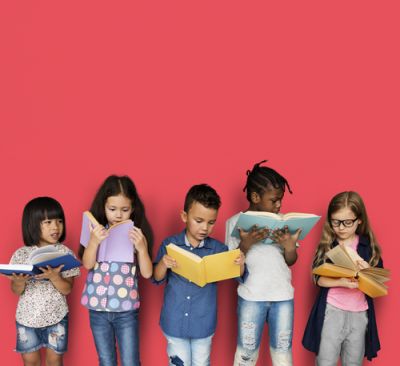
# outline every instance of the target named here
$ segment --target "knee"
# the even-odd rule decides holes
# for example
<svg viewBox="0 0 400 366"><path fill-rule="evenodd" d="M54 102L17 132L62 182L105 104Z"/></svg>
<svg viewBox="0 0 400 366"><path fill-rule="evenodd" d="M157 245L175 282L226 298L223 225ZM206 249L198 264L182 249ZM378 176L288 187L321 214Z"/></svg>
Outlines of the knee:
<svg viewBox="0 0 400 366"><path fill-rule="evenodd" d="M170 364L176 366L184 366L184 363L179 356L171 356L169 357L170 361Z"/></svg>
<svg viewBox="0 0 400 366"><path fill-rule="evenodd" d="M290 330L284 330L286 331L282 331L279 333L276 347L276 351L281 352L286 352L290 350L292 345L292 331Z"/></svg>
<svg viewBox="0 0 400 366"><path fill-rule="evenodd" d="M243 348L247 350L252 351L256 350L257 346L256 337L256 323L254 322L242 322L241 325L241 344Z"/></svg>

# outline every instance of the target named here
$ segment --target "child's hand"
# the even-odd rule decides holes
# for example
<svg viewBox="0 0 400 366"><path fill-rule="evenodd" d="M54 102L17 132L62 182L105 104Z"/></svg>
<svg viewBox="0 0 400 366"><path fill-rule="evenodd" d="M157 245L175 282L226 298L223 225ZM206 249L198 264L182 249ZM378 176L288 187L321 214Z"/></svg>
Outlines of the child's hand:
<svg viewBox="0 0 400 366"><path fill-rule="evenodd" d="M294 250L296 247L296 243L298 240L298 238L301 233L301 229L298 229L292 236L289 231L288 226L286 226L282 229L278 229L273 231L271 237L273 241L279 244L286 250Z"/></svg>
<svg viewBox="0 0 400 366"><path fill-rule="evenodd" d="M175 259L172 257L166 254L162 257L161 261L167 268L171 269L169 268L177 267L177 263Z"/></svg>
<svg viewBox="0 0 400 366"><path fill-rule="evenodd" d="M234 261L234 262L236 265L240 265L240 266L244 265L245 261L245 256L243 252L241 251L240 250L240 254Z"/></svg>
<svg viewBox="0 0 400 366"><path fill-rule="evenodd" d="M38 280L47 279L51 281L52 281L56 280L60 278L60 274L61 270L64 266L64 264L60 265L60 266L53 268L49 266L46 266L46 268L42 267L38 268L44 273L39 274L34 277Z"/></svg>
<svg viewBox="0 0 400 366"><path fill-rule="evenodd" d="M7 275L4 276L9 278L16 283L21 283L19 284L26 283L30 278L31 280L32 276L28 274L19 274L13 273L13 274L9 276Z"/></svg>
<svg viewBox="0 0 400 366"><path fill-rule="evenodd" d="M89 243L92 243L97 246L108 236L108 233L106 229L101 225L99 225L95 227L94 228L90 227L90 238Z"/></svg>
<svg viewBox="0 0 400 366"><path fill-rule="evenodd" d="M135 248L139 253L143 252L147 252L148 248L148 244L146 238L142 232L140 228L134 227L129 232L129 238Z"/></svg>
<svg viewBox="0 0 400 366"><path fill-rule="evenodd" d="M358 288L358 280L354 278L340 278L340 287L343 287L353 289Z"/></svg>
<svg viewBox="0 0 400 366"><path fill-rule="evenodd" d="M240 228L238 228L241 241L246 246L250 246L256 243L265 239L269 236L270 232L271 231L267 228L260 228L259 229L257 225L254 225L249 231L245 231Z"/></svg>

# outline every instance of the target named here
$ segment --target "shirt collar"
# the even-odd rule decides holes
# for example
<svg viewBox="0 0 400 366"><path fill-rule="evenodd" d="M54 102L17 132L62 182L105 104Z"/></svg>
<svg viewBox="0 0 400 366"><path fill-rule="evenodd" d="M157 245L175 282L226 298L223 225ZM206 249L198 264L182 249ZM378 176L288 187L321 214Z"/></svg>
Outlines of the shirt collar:
<svg viewBox="0 0 400 366"><path fill-rule="evenodd" d="M192 246L189 241L187 237L186 232L185 233L184 239L185 241L185 245L188 247L192 247ZM200 248L204 247L205 243L205 240L202 240L196 248Z"/></svg>

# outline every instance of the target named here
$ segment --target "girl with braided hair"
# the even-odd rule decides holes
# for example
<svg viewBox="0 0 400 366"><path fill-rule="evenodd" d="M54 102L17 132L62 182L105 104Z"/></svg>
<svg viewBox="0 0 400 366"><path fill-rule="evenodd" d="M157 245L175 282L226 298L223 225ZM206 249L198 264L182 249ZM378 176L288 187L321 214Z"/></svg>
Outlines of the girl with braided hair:
<svg viewBox="0 0 400 366"><path fill-rule="evenodd" d="M236 238L231 235L240 214L240 212L229 219L226 224L226 243L230 249L240 248L245 254L246 271L238 287L238 333L237 346L234 362L235 366L255 365L257 361L263 328L266 322L269 326L269 339L270 353L273 366L292 366L293 300L294 291L291 282L291 272L289 267L297 261L296 243L301 231L299 229L292 236L286 227L281 230L272 231L267 228L259 228L255 226L248 231L240 230L240 239ZM274 170L261 164L267 161L263 161L254 165L253 169L247 172L247 182L244 188L249 202L249 206L246 211L259 211L279 213L286 188L292 194L290 187L286 179ZM262 242L267 236L273 239L273 244L266 244Z"/></svg>

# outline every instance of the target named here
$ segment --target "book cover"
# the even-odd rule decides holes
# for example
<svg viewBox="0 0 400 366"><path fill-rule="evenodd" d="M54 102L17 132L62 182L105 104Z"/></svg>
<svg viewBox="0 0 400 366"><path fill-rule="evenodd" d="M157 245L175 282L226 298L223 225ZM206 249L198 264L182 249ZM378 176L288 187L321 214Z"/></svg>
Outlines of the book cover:
<svg viewBox="0 0 400 366"><path fill-rule="evenodd" d="M240 277L240 266L234 263L234 260L241 254L239 249L234 250L202 257L202 258L172 243L166 246L167 254L172 257L177 261L178 267L170 269L174 272L202 287L209 283L237 277Z"/></svg>
<svg viewBox="0 0 400 366"><path fill-rule="evenodd" d="M285 226L288 226L289 232L293 235L299 228L303 230L299 236L299 240L304 239L321 217L317 215L304 213L289 213L282 215L268 212L249 211L241 213L236 224L231 234L234 237L240 238L238 227L245 231L249 231L254 225L257 225L259 229L268 228L271 230L281 229ZM273 241L269 236L263 241L266 245L272 243Z"/></svg>
<svg viewBox="0 0 400 366"><path fill-rule="evenodd" d="M35 275L41 273L40 267L45 268L49 266L54 268L64 264L64 266L61 271L64 271L81 266L81 264L73 255L63 252L59 251L54 247L50 246L47 246L36 249L30 255L28 260L30 264L0 264L0 273L8 275L12 275L13 273L20 274L26 274Z"/></svg>
<svg viewBox="0 0 400 366"><path fill-rule="evenodd" d="M97 254L97 261L99 262L110 261L132 263L134 262L134 246L129 238L129 232L134 226L133 220L125 220L123 222L113 225L107 229L108 233L108 237L101 242ZM80 242L86 248L89 242L91 229L100 224L89 211L85 211L83 214Z"/></svg>
<svg viewBox="0 0 400 366"><path fill-rule="evenodd" d="M388 291L387 286L383 283L389 280L390 271L387 269L372 267L363 269L359 269L354 259L360 258L357 253L350 248L346 248L343 246L338 245L325 254L333 263L325 263L313 269L312 274L320 276L338 278L355 278L358 280L359 290L373 298L387 295Z"/></svg>

